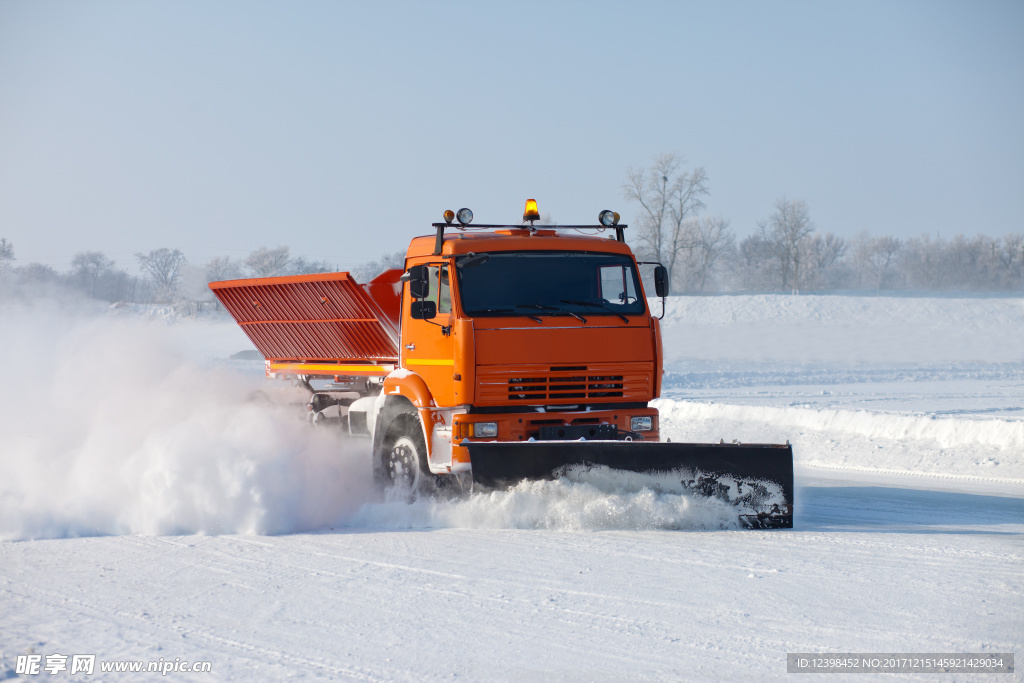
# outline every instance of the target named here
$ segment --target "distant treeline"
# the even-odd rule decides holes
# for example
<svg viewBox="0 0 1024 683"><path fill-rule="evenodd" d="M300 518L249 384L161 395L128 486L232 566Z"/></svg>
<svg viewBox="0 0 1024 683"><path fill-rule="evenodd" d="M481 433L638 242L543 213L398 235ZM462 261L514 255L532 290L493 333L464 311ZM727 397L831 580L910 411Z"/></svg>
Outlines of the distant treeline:
<svg viewBox="0 0 1024 683"><path fill-rule="evenodd" d="M705 199L710 193L708 175L703 167L688 168L683 157L673 153L657 155L650 167L630 169L623 185L624 196L639 208L628 235L637 254L647 260L662 262L669 270L672 292L756 291L799 292L849 290L1024 291L1024 232L997 237L958 235L948 239L926 236L902 240L892 236L874 237L865 232L852 240L817 231L805 201L779 198L768 217L758 222L756 233L738 242L726 218L704 214Z"/></svg>
<svg viewBox="0 0 1024 683"><path fill-rule="evenodd" d="M866 233L848 241L831 234L822 235L812 234L792 246L757 234L746 238L723 256L721 269L715 273L715 283L719 290L761 290L805 292L839 290L873 290L877 293L887 290L942 291L1024 291L1024 234L1014 234L998 237L957 235L949 239L926 236L902 240L894 237L872 237Z"/></svg>
<svg viewBox="0 0 1024 683"><path fill-rule="evenodd" d="M639 259L666 265L672 293L873 291L1024 292L1024 232L995 237L958 235L948 238L926 235L905 240L891 236L874 237L865 232L851 240L817 230L805 201L781 197L753 234L738 241L726 218L704 214L705 199L710 193L709 177L704 167L688 167L680 154L658 154L649 167L630 168L622 186L624 198L638 207L626 236ZM207 284L217 280L337 271L337 265L291 256L289 246L262 247L241 260L218 256L203 265L191 265L180 250L167 248L136 254L137 273L119 267L101 252L87 251L76 254L67 273L39 263L18 264L12 243L0 237L0 289L29 294L54 288L74 289L89 297L112 302L151 303L214 302ZM388 268L403 267L405 252L394 252L351 271L357 280L365 283ZM546 215L539 223L557 225Z"/></svg>
<svg viewBox="0 0 1024 683"><path fill-rule="evenodd" d="M893 237L874 237L864 234L852 240L810 232L790 241L765 229L737 243L725 222L699 217L693 233L713 236L713 240L692 239L690 246L681 249L672 270L675 294L710 292L798 292L866 290L877 291L955 291L1004 292L1024 291L1024 233L999 237L957 235L948 239L926 236L903 240ZM206 284L217 280L337 271L336 265L291 256L289 247L260 248L243 259L217 257L200 266L191 265L179 249L162 248L136 255L137 273L119 267L101 252L87 251L76 254L66 273L39 263L18 264L13 243L0 237L0 290L32 296L56 290L72 290L91 298L110 302L211 304L215 301ZM358 282L366 282L384 270L403 266L404 252L395 252L351 270ZM776 212L790 211L798 215L802 207L780 205ZM646 258L644 242L633 247Z"/></svg>
<svg viewBox="0 0 1024 683"><path fill-rule="evenodd" d="M243 259L217 257L201 265L190 264L181 250L166 248L136 254L137 272L117 267L114 261L98 250L75 253L69 270L62 272L41 263L18 264L13 243L0 237L0 287L13 293L36 295L56 290L72 290L91 298L112 302L151 303L213 302L214 298L207 286L208 282L242 278L338 271L334 264L291 256L289 246L261 247ZM377 267L378 262L372 262L356 270L361 276Z"/></svg>

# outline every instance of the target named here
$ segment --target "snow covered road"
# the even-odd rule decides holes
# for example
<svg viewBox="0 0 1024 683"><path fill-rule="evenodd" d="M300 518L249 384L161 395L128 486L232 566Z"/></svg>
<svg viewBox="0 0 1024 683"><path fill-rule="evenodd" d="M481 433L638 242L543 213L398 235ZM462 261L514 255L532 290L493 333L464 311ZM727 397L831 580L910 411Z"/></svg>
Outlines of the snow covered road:
<svg viewBox="0 0 1024 683"><path fill-rule="evenodd" d="M978 485L964 493L946 481L888 475L844 474L799 470L799 527L791 532L720 531L680 532L340 528L282 536L106 537L0 544L0 599L5 613L0 632L7 659L30 648L41 653L96 653L109 660L209 660L214 670L205 680L278 679L296 675L325 680L519 680L728 679L785 677L787 651L1022 652L1024 499Z"/></svg>

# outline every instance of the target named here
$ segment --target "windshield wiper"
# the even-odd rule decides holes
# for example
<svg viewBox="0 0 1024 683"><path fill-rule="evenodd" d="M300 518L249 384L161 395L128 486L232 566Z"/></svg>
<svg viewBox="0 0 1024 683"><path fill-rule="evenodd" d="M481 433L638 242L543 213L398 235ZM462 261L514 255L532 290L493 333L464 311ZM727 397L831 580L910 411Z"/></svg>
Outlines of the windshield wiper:
<svg viewBox="0 0 1024 683"><path fill-rule="evenodd" d="M520 314L520 312L513 308L490 308L488 309L484 309L477 311L473 311L473 313L501 313ZM543 324L543 320L540 317L528 314L524 316Z"/></svg>
<svg viewBox="0 0 1024 683"><path fill-rule="evenodd" d="M542 310L568 314L586 324L586 319L582 316L574 312L558 307L550 306L542 304L531 304L525 305L517 304L516 308L532 308Z"/></svg>
<svg viewBox="0 0 1024 683"><path fill-rule="evenodd" d="M561 303L576 305L595 306L603 309L620 317L625 323L629 323L629 319L621 313L611 308L603 301L589 300L591 301L575 300L561 300Z"/></svg>
<svg viewBox="0 0 1024 683"><path fill-rule="evenodd" d="M490 257L490 253L479 253L469 252L465 257L455 263L458 269L474 268L486 263Z"/></svg>

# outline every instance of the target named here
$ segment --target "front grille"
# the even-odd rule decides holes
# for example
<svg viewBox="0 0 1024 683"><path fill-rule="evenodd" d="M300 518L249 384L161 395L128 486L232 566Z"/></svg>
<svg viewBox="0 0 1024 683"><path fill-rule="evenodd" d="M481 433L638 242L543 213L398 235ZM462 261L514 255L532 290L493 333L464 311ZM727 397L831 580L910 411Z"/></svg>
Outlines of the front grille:
<svg viewBox="0 0 1024 683"><path fill-rule="evenodd" d="M595 401L632 399L645 401L649 399L651 363L631 363L615 365L575 366L482 367L478 369L478 402L567 403L577 403Z"/></svg>
<svg viewBox="0 0 1024 683"><path fill-rule="evenodd" d="M623 396L623 376L602 375L561 377L557 376L526 378L512 378L508 380L508 399L516 401L529 400L606 398Z"/></svg>

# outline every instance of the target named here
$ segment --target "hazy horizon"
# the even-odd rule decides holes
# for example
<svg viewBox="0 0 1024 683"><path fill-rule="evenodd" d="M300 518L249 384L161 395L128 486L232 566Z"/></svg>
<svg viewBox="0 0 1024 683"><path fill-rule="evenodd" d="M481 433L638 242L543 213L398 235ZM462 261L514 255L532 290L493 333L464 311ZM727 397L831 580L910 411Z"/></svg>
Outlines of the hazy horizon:
<svg viewBox="0 0 1024 683"><path fill-rule="evenodd" d="M781 195L806 201L817 230L841 235L1002 234L1024 231L1024 40L1024 5L1015 2L701 3L377 3L27 2L0 0L0 235L14 242L18 265L36 261L64 270L78 250L102 250L122 266L135 267L133 254L165 246L181 249L194 264L216 256L242 257L261 246L290 245L293 255L350 268L404 247L449 208L471 207L479 222L515 222L528 196L558 223L591 222L606 207L635 223L638 207L622 197L627 168L648 165L657 153L677 151L710 175L709 213L727 217L739 238L751 233Z"/></svg>

